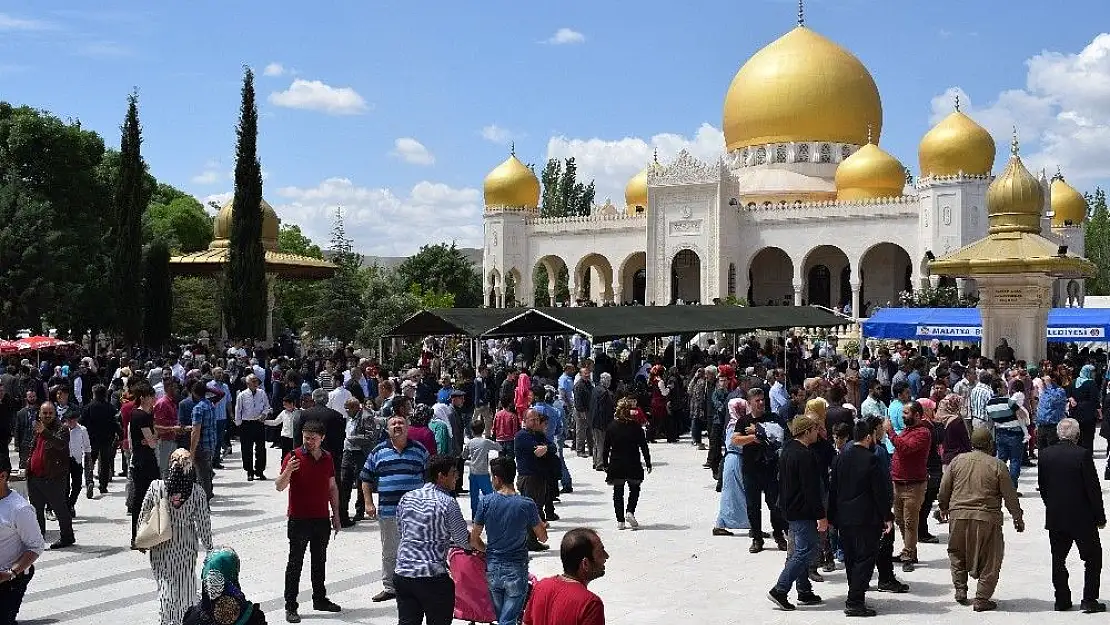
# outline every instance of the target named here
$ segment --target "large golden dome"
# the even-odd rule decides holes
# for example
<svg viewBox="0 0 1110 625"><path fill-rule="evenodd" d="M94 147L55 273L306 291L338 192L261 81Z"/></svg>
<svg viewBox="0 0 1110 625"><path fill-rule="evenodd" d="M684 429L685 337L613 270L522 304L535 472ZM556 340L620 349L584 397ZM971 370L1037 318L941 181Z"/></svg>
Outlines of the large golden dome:
<svg viewBox="0 0 1110 625"><path fill-rule="evenodd" d="M1044 204L1044 193L1041 184L1026 168L1018 155L1018 145L1016 135L1011 146L1011 157L1002 173L990 185L987 195L987 208L990 233L1015 232L1040 233L1040 221Z"/></svg>
<svg viewBox="0 0 1110 625"><path fill-rule="evenodd" d="M1079 225L1087 218L1088 210L1088 204L1084 196L1066 182L1061 175L1057 174L1053 179L1051 185L1051 208L1053 212L1052 227L1062 227L1068 225Z"/></svg>
<svg viewBox="0 0 1110 625"><path fill-rule="evenodd" d="M919 144L919 157L920 173L922 177L955 175L961 172L970 175L989 175L995 159L995 143L988 131L958 109L949 115L926 133Z"/></svg>
<svg viewBox="0 0 1110 625"><path fill-rule="evenodd" d="M516 158L515 153L511 153L509 158L491 171L485 178L483 187L485 206L492 207L535 208L539 205L540 191L540 182L533 171Z"/></svg>
<svg viewBox="0 0 1110 625"><path fill-rule="evenodd" d="M898 197L902 195L906 181L905 168L897 159L874 144L869 142L839 164L835 173L835 181L837 192L837 200L847 201L880 198Z"/></svg>
<svg viewBox="0 0 1110 625"><path fill-rule="evenodd" d="M756 53L737 72L725 97L723 125L727 150L762 144L801 141L823 141L863 145L867 140L866 127L872 124L876 141L881 131L882 108L878 89L869 71L854 55L828 39L803 26L798 26Z"/></svg>
<svg viewBox="0 0 1110 625"><path fill-rule="evenodd" d="M646 167L629 180L626 186L625 191L626 210L630 215L643 213L648 209L648 175L651 170L662 168L658 162L657 157L653 157L653 161Z"/></svg>
<svg viewBox="0 0 1110 625"><path fill-rule="evenodd" d="M213 223L213 238L208 249L218 249L230 247L231 230L234 211L233 200L229 199L218 213ZM273 207L263 199L260 207L263 214L262 233L262 243L265 250L275 251L278 247L278 236L280 221Z"/></svg>

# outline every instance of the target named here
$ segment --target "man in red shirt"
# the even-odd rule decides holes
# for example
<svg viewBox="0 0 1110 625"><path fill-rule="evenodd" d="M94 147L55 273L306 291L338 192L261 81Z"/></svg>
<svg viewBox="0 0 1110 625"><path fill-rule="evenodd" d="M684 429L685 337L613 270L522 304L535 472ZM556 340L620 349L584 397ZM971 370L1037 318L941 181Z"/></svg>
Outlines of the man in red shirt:
<svg viewBox="0 0 1110 625"><path fill-rule="evenodd" d="M904 546L901 555L894 560L903 563L903 572L912 572L918 562L917 547L919 513L924 499L928 479L927 462L932 440L932 431L924 420L924 409L918 401L911 401L903 406L903 419L905 428L900 434L896 433L889 420L885 424L891 441L895 448L891 466L891 474L893 483L895 524L902 533Z"/></svg>
<svg viewBox="0 0 1110 625"><path fill-rule="evenodd" d="M311 551L310 574L312 586L313 610L325 612L340 612L341 608L327 598L325 586L326 552L331 532L339 532L340 526L338 491L332 457L322 446L325 433L325 426L316 420L305 423L302 429L303 445L295 449L283 459L282 470L275 484L279 492L289 488L287 533L290 545L285 580L285 598L286 622L299 624L298 603L299 584L306 547Z"/></svg>
<svg viewBox="0 0 1110 625"><path fill-rule="evenodd" d="M564 535L560 547L560 555L564 573L536 583L531 598L525 611L523 621L525 625L605 625L603 601L586 587L589 582L604 575L606 562L609 557L596 531L586 528L576 528Z"/></svg>
<svg viewBox="0 0 1110 625"><path fill-rule="evenodd" d="M169 375L163 374L163 383L164 394L154 403L153 414L156 434L158 438L158 445L156 449L159 470L164 477L169 469L169 457L177 448L176 436L183 433L183 429L178 423L178 412L176 388L176 380L170 372Z"/></svg>

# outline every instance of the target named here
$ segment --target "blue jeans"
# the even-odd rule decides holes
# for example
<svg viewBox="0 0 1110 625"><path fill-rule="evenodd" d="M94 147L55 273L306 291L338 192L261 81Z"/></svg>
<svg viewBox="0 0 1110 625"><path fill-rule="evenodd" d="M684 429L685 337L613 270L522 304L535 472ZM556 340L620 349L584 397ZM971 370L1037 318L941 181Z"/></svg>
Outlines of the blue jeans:
<svg viewBox="0 0 1110 625"><path fill-rule="evenodd" d="M528 566L526 561L518 563L504 562L492 558L487 561L487 580L489 585L494 611L499 625L514 625L519 622L528 594Z"/></svg>
<svg viewBox="0 0 1110 625"><path fill-rule="evenodd" d="M816 520L801 520L799 521L789 521L789 531L793 540L794 550L789 556L774 588L776 590L787 594L796 583L799 594L812 592L812 586L808 576L808 568L820 543Z"/></svg>
<svg viewBox="0 0 1110 625"><path fill-rule="evenodd" d="M1017 489L1024 447L1022 431L996 427L995 430L996 458L1008 463L1009 472L1012 483Z"/></svg>
<svg viewBox="0 0 1110 625"><path fill-rule="evenodd" d="M469 476L469 492L472 515L471 517L472 521L476 516L479 503L482 497L493 492L491 477L489 474L477 474L471 473Z"/></svg>

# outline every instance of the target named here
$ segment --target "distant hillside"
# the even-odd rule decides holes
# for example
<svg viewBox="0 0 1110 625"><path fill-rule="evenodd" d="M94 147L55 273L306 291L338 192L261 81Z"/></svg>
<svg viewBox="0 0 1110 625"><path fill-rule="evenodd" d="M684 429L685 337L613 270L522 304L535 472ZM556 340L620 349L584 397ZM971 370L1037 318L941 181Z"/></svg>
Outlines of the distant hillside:
<svg viewBox="0 0 1110 625"><path fill-rule="evenodd" d="M387 257L363 255L362 260L363 266L371 266L376 264L384 268L393 268L401 264L408 257ZM461 253L475 266L480 268L482 261L482 249L478 248L458 248ZM325 255L329 254L325 250Z"/></svg>

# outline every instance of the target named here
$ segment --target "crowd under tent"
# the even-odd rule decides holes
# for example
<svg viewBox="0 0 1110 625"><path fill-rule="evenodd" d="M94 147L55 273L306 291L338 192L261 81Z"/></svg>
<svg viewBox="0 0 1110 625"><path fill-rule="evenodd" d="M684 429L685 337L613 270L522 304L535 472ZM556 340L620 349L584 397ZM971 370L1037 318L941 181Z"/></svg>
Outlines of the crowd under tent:
<svg viewBox="0 0 1110 625"><path fill-rule="evenodd" d="M882 308L862 324L862 333L865 338L887 339L946 340L976 342L981 342L982 329L981 314L979 308ZM1110 309L1092 308L1054 308L1049 311L1047 327L1047 341L1060 343L1081 342L1106 342L1110 327Z"/></svg>

